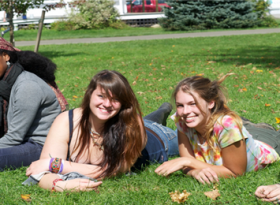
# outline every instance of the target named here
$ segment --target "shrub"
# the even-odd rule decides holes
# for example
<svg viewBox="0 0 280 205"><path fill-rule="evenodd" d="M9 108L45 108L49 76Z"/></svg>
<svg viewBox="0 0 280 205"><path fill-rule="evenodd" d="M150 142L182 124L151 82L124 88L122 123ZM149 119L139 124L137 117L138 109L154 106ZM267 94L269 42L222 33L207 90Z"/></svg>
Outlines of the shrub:
<svg viewBox="0 0 280 205"><path fill-rule="evenodd" d="M260 22L256 13L253 13L253 3L245 0L234 1L230 0L223 0L201 1L170 0L166 3L169 4L171 8L164 8L164 11L167 18L158 19L161 25L165 30L200 30L218 28L245 28L258 26Z"/></svg>
<svg viewBox="0 0 280 205"><path fill-rule="evenodd" d="M267 16L263 18L261 22L261 26L264 27L277 27L279 26L276 20L271 16Z"/></svg>
<svg viewBox="0 0 280 205"><path fill-rule="evenodd" d="M70 15L69 20L75 24L75 29L82 29L103 28L111 26L109 25L114 25L117 21L117 17L119 17L118 11L114 8L114 1L112 0L80 0L73 2L72 5L75 6Z"/></svg>
<svg viewBox="0 0 280 205"><path fill-rule="evenodd" d="M74 30L75 28L75 24L72 22L68 20L61 20L59 21L58 21L51 23L51 29L59 31L68 30Z"/></svg>
<svg viewBox="0 0 280 205"><path fill-rule="evenodd" d="M258 17L261 21L261 22L260 26L267 27L278 27L278 24L274 18L269 15L269 8L270 4L268 0L250 0L254 3L254 7L253 12L255 12L258 16Z"/></svg>

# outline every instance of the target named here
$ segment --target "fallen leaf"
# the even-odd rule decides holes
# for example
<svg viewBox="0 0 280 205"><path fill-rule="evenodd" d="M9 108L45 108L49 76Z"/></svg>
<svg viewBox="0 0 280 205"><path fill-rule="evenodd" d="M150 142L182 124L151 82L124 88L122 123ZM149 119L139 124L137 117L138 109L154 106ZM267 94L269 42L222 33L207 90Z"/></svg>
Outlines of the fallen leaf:
<svg viewBox="0 0 280 205"><path fill-rule="evenodd" d="M250 71L251 74L255 73L253 72L255 71Z"/></svg>
<svg viewBox="0 0 280 205"><path fill-rule="evenodd" d="M214 191L204 192L205 195L213 200L217 200L215 199L220 196L219 190L212 190Z"/></svg>
<svg viewBox="0 0 280 205"><path fill-rule="evenodd" d="M154 99L162 99L162 96L159 96Z"/></svg>
<svg viewBox="0 0 280 205"><path fill-rule="evenodd" d="M73 98L77 98L79 97L74 95Z"/></svg>
<svg viewBox="0 0 280 205"><path fill-rule="evenodd" d="M246 110L242 110L242 112L246 113L247 111Z"/></svg>
<svg viewBox="0 0 280 205"><path fill-rule="evenodd" d="M216 63L216 61L208 61L208 63Z"/></svg>
<svg viewBox="0 0 280 205"><path fill-rule="evenodd" d="M271 106L271 104L269 104L265 103L266 108L267 107Z"/></svg>
<svg viewBox="0 0 280 205"><path fill-rule="evenodd" d="M248 90L246 88L242 88L242 90L246 92Z"/></svg>
<svg viewBox="0 0 280 205"><path fill-rule="evenodd" d="M256 70L257 73L259 73L263 72L263 70Z"/></svg>
<svg viewBox="0 0 280 205"><path fill-rule="evenodd" d="M132 84L132 85L136 85L137 83L135 80Z"/></svg>
<svg viewBox="0 0 280 205"><path fill-rule="evenodd" d="M257 88L261 90L262 90L262 88L258 86Z"/></svg>
<svg viewBox="0 0 280 205"><path fill-rule="evenodd" d="M198 76L203 76L205 74L203 73L199 74L196 75Z"/></svg>
<svg viewBox="0 0 280 205"><path fill-rule="evenodd" d="M175 47L175 45L171 46L174 47Z"/></svg>
<svg viewBox="0 0 280 205"><path fill-rule="evenodd" d="M234 85L234 87L239 87L239 85Z"/></svg>
<svg viewBox="0 0 280 205"><path fill-rule="evenodd" d="M140 95L144 94L145 93L140 91L138 92L136 93Z"/></svg>
<svg viewBox="0 0 280 205"><path fill-rule="evenodd" d="M280 118L275 117L277 125L278 124L280 124Z"/></svg>
<svg viewBox="0 0 280 205"><path fill-rule="evenodd" d="M31 202L31 199L30 194L21 194L21 197L24 201Z"/></svg>
<svg viewBox="0 0 280 205"><path fill-rule="evenodd" d="M258 68L254 67L253 66L252 70L256 70Z"/></svg>
<svg viewBox="0 0 280 205"><path fill-rule="evenodd" d="M191 196L191 193L189 193L185 190L181 193L177 191L174 192L170 192L169 194L173 202L182 203L184 203L187 199L190 194Z"/></svg>

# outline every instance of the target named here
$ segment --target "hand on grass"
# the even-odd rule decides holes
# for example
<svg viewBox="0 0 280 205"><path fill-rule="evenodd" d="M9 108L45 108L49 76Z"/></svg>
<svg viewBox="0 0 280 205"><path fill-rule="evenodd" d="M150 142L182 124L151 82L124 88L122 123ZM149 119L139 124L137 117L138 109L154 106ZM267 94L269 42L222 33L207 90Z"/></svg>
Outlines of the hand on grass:
<svg viewBox="0 0 280 205"><path fill-rule="evenodd" d="M36 161L35 161L31 163L31 165L27 168L26 172L26 176L35 175L45 171L48 171L49 169L49 165L50 159L41 159Z"/></svg>
<svg viewBox="0 0 280 205"><path fill-rule="evenodd" d="M206 183L209 184L216 182L219 182L218 176L212 169L208 167L209 168L197 169L193 169L188 172L188 176L189 175L193 177L199 181L200 182L204 184Z"/></svg>
<svg viewBox="0 0 280 205"><path fill-rule="evenodd" d="M174 172L182 169L188 165L189 161L188 159L184 157L180 157L180 158L175 159L165 162L156 169L155 172L159 175L167 176L172 173Z"/></svg>
<svg viewBox="0 0 280 205"><path fill-rule="evenodd" d="M280 202L280 185L278 184L272 184L274 185L262 186L258 187L255 193L255 194L259 199L260 197L263 201L274 202Z"/></svg>
<svg viewBox="0 0 280 205"><path fill-rule="evenodd" d="M102 181L95 182L91 180L87 179L84 179L79 178L75 179L66 181L60 181L56 183L55 190L61 192L62 192L65 190L69 190L74 192L85 191L91 191L96 190L98 186L102 184Z"/></svg>

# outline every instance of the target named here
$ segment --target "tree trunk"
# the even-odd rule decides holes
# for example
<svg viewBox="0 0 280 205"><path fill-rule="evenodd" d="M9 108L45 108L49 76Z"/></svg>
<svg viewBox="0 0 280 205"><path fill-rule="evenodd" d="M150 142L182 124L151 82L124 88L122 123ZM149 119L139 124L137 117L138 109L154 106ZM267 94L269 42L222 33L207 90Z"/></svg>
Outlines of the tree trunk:
<svg viewBox="0 0 280 205"><path fill-rule="evenodd" d="M14 47L14 32L13 17L14 17L13 10L13 0L9 0L9 8L7 13L9 14L9 19L10 35L10 42Z"/></svg>

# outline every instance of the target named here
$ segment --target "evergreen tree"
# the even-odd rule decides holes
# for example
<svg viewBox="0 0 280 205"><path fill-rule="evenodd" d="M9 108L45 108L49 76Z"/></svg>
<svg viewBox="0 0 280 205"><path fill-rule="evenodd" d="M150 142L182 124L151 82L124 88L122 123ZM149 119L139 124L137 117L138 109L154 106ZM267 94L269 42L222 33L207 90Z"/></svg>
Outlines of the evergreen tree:
<svg viewBox="0 0 280 205"><path fill-rule="evenodd" d="M256 12L253 13L254 3L246 0L203 0L168 0L167 3L172 8L164 8L164 11L166 18L159 19L161 25L164 29L169 30L200 30L218 28L246 28L253 27L259 25L260 21L258 20L258 16Z"/></svg>

